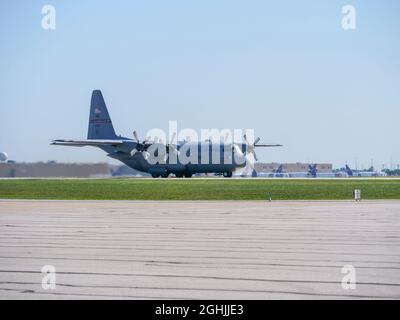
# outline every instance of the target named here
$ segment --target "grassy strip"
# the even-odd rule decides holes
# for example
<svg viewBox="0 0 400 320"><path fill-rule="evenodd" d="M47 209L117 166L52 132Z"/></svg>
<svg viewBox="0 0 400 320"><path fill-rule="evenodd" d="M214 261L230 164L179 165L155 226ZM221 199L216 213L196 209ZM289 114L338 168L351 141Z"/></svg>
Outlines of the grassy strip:
<svg viewBox="0 0 400 320"><path fill-rule="evenodd" d="M329 180L315 179L302 180L290 179L283 180L239 179L118 179L40 180L28 179L26 180L0 180L0 199L58 199L62 200L73 199L104 200L108 199L123 200L265 200L270 192L274 200L329 200L352 199L352 191L357 188L362 189L362 199L400 199L400 180L378 179L336 179Z"/></svg>

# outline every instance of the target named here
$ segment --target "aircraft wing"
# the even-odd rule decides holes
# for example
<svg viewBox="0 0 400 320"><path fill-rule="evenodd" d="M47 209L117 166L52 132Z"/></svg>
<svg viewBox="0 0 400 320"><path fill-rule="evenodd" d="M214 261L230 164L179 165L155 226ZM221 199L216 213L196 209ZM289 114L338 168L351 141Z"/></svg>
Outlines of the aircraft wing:
<svg viewBox="0 0 400 320"><path fill-rule="evenodd" d="M95 139L89 140L91 139L85 140L64 140L58 139L60 140L53 140L51 144L51 145L72 146L80 147L85 146L107 146L105 145L115 146L120 145L124 143L124 140L99 140Z"/></svg>
<svg viewBox="0 0 400 320"><path fill-rule="evenodd" d="M279 147L284 145L278 144L256 144L255 147Z"/></svg>

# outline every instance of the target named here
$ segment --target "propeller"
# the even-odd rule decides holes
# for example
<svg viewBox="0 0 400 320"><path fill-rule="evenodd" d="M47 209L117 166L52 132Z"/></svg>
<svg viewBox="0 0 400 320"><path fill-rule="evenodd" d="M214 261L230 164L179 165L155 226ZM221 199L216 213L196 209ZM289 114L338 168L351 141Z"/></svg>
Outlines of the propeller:
<svg viewBox="0 0 400 320"><path fill-rule="evenodd" d="M150 137L148 137L144 140L141 143L136 130L132 132L133 133L134 139L135 139L137 144L136 145L130 152L131 156L135 155L138 152L142 152L144 157L146 158L146 156L145 151L147 154L147 159L150 153L146 152L148 145L145 144L149 141Z"/></svg>
<svg viewBox="0 0 400 320"><path fill-rule="evenodd" d="M255 139L253 143L250 143L247 138L246 134L245 133L243 137L246 144L246 149L247 151L245 155L246 163L245 171L247 175L252 173L255 167L255 162L258 161L257 154L256 156L255 149L257 147L279 147L283 145L279 144L257 144L260 140L259 136Z"/></svg>
<svg viewBox="0 0 400 320"><path fill-rule="evenodd" d="M149 160L150 154L147 150L149 146L155 144L159 145L163 145L166 147L166 151L164 159L167 160L167 158L171 152L176 154L179 155L179 149L178 151L177 146L174 142L174 141L176 137L176 132L174 132L170 140L170 143L165 145L163 140L161 138L155 137L154 136L154 141L150 141L151 137L146 137L141 143L137 133L136 130L133 133L134 138L137 144L136 145L130 152L131 156L135 155L138 151L139 152L141 153L145 160ZM160 149L158 149L158 152L160 152Z"/></svg>
<svg viewBox="0 0 400 320"><path fill-rule="evenodd" d="M165 161L167 161L167 157L169 157L169 154L172 153L177 155L178 157L180 153L181 152L177 149L177 145L174 142L176 136L176 132L173 132L172 136L170 140L170 143L166 145L166 152Z"/></svg>
<svg viewBox="0 0 400 320"><path fill-rule="evenodd" d="M147 143L151 138L150 136L146 137L141 143L140 140L136 131L137 130L133 131L133 135L135 139L138 144L143 145ZM155 139L158 139L158 137L155 137Z"/></svg>
<svg viewBox="0 0 400 320"><path fill-rule="evenodd" d="M244 134L243 138L246 143L247 147L247 151L246 155L252 154L254 158L255 161L258 161L258 159L256 155L255 150L256 145L260 140L260 138L258 137L255 139L253 143L250 143L247 138L246 134Z"/></svg>

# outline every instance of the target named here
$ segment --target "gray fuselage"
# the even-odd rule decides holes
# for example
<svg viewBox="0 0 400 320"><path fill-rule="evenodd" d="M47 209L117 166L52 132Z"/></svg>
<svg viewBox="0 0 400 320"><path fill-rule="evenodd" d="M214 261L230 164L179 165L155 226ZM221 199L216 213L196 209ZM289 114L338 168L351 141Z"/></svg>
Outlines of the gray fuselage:
<svg viewBox="0 0 400 320"><path fill-rule="evenodd" d="M136 142L127 139L126 143L124 144L125 150L117 146L99 146L103 151L107 152L108 156L122 162L133 169L151 174L153 176L166 176L171 173L179 176L182 175L189 176L199 173L216 173L229 175L238 168L246 165L245 159L236 157L231 144L204 142L192 142L178 143L177 148L178 151L186 150L186 154L185 161L182 161L182 156L168 157L163 161L158 161L154 164L146 159L140 151L132 155L129 151L135 146ZM241 149L244 153L246 149L246 144L241 144Z"/></svg>

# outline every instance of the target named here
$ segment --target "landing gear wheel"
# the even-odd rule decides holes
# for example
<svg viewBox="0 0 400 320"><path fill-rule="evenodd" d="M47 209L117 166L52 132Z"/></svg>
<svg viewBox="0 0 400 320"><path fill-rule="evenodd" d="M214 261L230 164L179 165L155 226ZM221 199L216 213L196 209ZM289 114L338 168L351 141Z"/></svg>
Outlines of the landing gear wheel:
<svg viewBox="0 0 400 320"><path fill-rule="evenodd" d="M152 174L153 179L154 178L158 178L160 176L157 174Z"/></svg>
<svg viewBox="0 0 400 320"><path fill-rule="evenodd" d="M164 178L168 178L169 174L170 173L164 173L166 174L162 174L161 177Z"/></svg>
<svg viewBox="0 0 400 320"><path fill-rule="evenodd" d="M192 177L192 173L186 173L184 176L187 178L191 178Z"/></svg>
<svg viewBox="0 0 400 320"><path fill-rule="evenodd" d="M183 174L175 174L176 178L182 178L183 176Z"/></svg>
<svg viewBox="0 0 400 320"><path fill-rule="evenodd" d="M232 177L232 172L228 171L230 172L224 172L223 175L225 178L229 178Z"/></svg>

